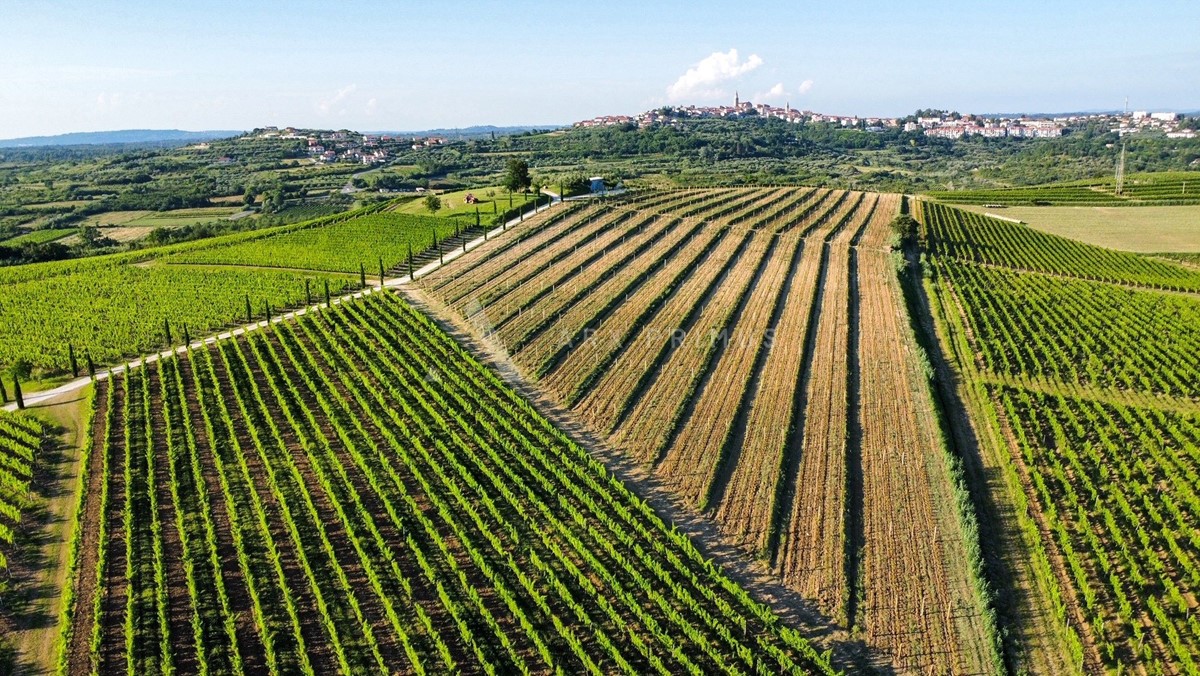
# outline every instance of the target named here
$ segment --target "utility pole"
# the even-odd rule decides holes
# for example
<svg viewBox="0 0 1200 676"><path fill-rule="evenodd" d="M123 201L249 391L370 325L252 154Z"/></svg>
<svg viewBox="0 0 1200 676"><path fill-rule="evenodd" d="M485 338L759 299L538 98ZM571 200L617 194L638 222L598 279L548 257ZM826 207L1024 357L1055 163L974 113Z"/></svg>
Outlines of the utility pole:
<svg viewBox="0 0 1200 676"><path fill-rule="evenodd" d="M1115 189L1115 196L1122 196L1125 174L1126 142L1123 142L1119 159L1116 170Z"/></svg>

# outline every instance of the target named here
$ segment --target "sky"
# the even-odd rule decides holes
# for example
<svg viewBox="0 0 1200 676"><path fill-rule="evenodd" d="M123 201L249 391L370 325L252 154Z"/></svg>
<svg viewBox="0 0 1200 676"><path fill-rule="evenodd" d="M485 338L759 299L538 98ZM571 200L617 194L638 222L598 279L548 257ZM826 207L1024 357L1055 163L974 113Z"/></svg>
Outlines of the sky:
<svg viewBox="0 0 1200 676"><path fill-rule="evenodd" d="M1052 112L1122 109L1171 110L1200 110L1200 3L1192 1L1012 0L1005 2L743 2L612 0L601 2L306 0L268 2L264 0L3 0L0 48L0 138L129 128L248 129L269 125L367 130L414 130L483 124L514 125L565 124L603 114L632 114L662 105L731 103L736 90L742 99L835 114L902 116L922 107L972 112Z"/></svg>

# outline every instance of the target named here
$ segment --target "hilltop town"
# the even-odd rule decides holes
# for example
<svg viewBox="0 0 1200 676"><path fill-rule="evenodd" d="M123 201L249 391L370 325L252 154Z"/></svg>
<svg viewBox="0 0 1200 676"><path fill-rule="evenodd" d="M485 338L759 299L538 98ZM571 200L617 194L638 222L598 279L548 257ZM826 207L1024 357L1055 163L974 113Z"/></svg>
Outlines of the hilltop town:
<svg viewBox="0 0 1200 676"><path fill-rule="evenodd" d="M944 111L920 111L907 117L871 117L829 114L792 108L789 103L782 107L744 101L735 93L734 105L702 106L664 106L633 115L604 115L576 122L572 126L579 128L630 125L645 128L661 125L678 125L689 119L717 118L730 119L778 119L791 123L825 123L872 132L881 132L892 129L921 133L929 137L952 139L974 136L993 138L1058 138L1073 128L1097 123L1122 136L1134 133L1159 133L1171 138L1196 138L1195 122L1173 112L1127 111L1123 113L1096 113L1055 116L1045 115L1023 115L964 114Z"/></svg>

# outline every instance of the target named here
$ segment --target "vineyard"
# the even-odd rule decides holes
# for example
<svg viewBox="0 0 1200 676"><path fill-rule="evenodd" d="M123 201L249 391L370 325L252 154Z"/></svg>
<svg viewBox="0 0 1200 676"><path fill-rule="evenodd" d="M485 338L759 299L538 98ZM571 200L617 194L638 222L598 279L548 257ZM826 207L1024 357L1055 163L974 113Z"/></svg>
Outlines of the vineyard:
<svg viewBox="0 0 1200 676"><path fill-rule="evenodd" d="M148 250L77 260L19 266L0 270L0 324L10 328L0 335L0 366L6 367L23 360L44 374L79 373L87 356L99 367L182 342L185 335L198 336L238 323L261 319L284 309L321 301L326 293L340 294L343 290L379 280L381 273L393 276L408 275L409 263L419 266L437 257L432 248L463 243L459 226L448 220L379 212L386 204L305 222Z"/></svg>
<svg viewBox="0 0 1200 676"><path fill-rule="evenodd" d="M1034 573L1050 591L1049 603L1063 638L1061 651L1074 668L1089 673L1105 668L1150 673L1196 673L1200 666L1200 629L1196 596L1200 588L1200 503L1195 492L1200 469L1200 364L1196 362L1200 301L1194 294L1167 293L1128 285L1193 289L1194 272L1167 262L1080 245L1019 226L1008 226L947 207L925 204L921 210L931 290L967 384L979 424L999 429L994 468L1011 479L1019 494L1007 498L1024 507L1019 517ZM989 252L976 257L971 245Z"/></svg>
<svg viewBox="0 0 1200 676"><path fill-rule="evenodd" d="M690 542L433 324L391 293L375 293L120 374L97 385L77 537L71 545L74 582L62 629L59 669L67 673L262 673L831 673L826 658L702 556Z"/></svg>
<svg viewBox="0 0 1200 676"><path fill-rule="evenodd" d="M242 321L265 316L268 306L275 310L305 303L308 294L316 299L327 282L333 292L340 292L351 280L344 277L318 277L295 271L216 268L202 269L155 264L143 265L115 264L78 273L57 275L43 279L0 285L0 344L0 364L9 365L21 360L46 371L69 372L71 347L76 351L77 366L82 369L86 354L97 364L110 363L155 350L169 344L182 342L184 326L195 336ZM173 326L172 341L165 333Z"/></svg>
<svg viewBox="0 0 1200 676"><path fill-rule="evenodd" d="M372 210L160 249L4 270L0 291L0 366L24 361L48 374L131 358L247 320L275 321L104 375L76 405L86 408L79 492L62 558L67 575L53 665L59 673L756 673L833 673L835 666L929 673L1197 673L1200 658L1200 271L1169 259L1108 250L941 204L887 194L820 188L766 187L650 191L553 206L471 246L450 220ZM21 544L45 428L26 413L0 415L0 570ZM341 297L371 276L407 274L410 250L421 263L460 245L464 251L401 289ZM898 227L910 210L921 226L904 248ZM282 309L302 304L311 310L281 320ZM695 545L663 512L703 539ZM442 326L470 333L460 345ZM767 590L766 606L746 589Z"/></svg>
<svg viewBox="0 0 1200 676"><path fill-rule="evenodd" d="M0 574L6 574L9 564L6 552L11 552L16 532L20 528L22 513L25 508L33 474L33 470L45 433L42 423L35 418L0 411Z"/></svg>
<svg viewBox="0 0 1200 676"><path fill-rule="evenodd" d="M417 282L433 307L458 316L485 342L687 507L712 519L726 537L766 563L777 577L815 603L832 621L858 630L900 670L990 671L996 665L986 608L967 560L969 534L955 506L954 485L913 343L890 248L891 220L901 211L901 196L822 189L763 188L653 192L580 208L525 225L506 238L490 242Z"/></svg>
<svg viewBox="0 0 1200 676"><path fill-rule="evenodd" d="M1162 289L1200 291L1200 273L1168 262L1082 243L1036 230L1029 227L934 203L923 203L924 222L928 232L928 253L936 257L1024 271Z"/></svg>
<svg viewBox="0 0 1200 676"><path fill-rule="evenodd" d="M1200 203L1200 172L1158 172L1154 173L1132 174L1126 176L1121 195L1116 194L1115 178L1109 178L1043 185L993 189L946 191L930 191L929 198L957 204L1042 205L1100 205L1193 204Z"/></svg>
<svg viewBox="0 0 1200 676"><path fill-rule="evenodd" d="M456 233L456 226L448 220L392 213L382 213L362 216L343 222L320 227L292 231L227 246L213 246L202 250L175 255L168 260L173 263L212 264L306 269L318 271L358 273L362 265L368 270L377 271L380 260L387 269L398 266L410 254L417 255Z"/></svg>

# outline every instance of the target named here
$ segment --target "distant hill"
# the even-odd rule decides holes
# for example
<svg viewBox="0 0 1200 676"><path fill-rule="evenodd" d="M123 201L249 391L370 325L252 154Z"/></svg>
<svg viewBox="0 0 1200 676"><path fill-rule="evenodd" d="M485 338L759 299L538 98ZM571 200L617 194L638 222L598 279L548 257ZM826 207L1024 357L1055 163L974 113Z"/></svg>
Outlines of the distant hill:
<svg viewBox="0 0 1200 676"><path fill-rule="evenodd" d="M196 131L172 130L115 130L117 131L80 132L49 136L37 136L0 140L0 148L48 146L97 145L191 142L223 138L241 135L242 131L222 130Z"/></svg>
<svg viewBox="0 0 1200 676"><path fill-rule="evenodd" d="M569 125L553 124L546 125L512 126L479 125L461 128L445 128L411 131L379 131L365 132L372 134L399 136L438 136L457 139L486 137L495 134L496 136L513 135L535 130L552 130L562 128Z"/></svg>

